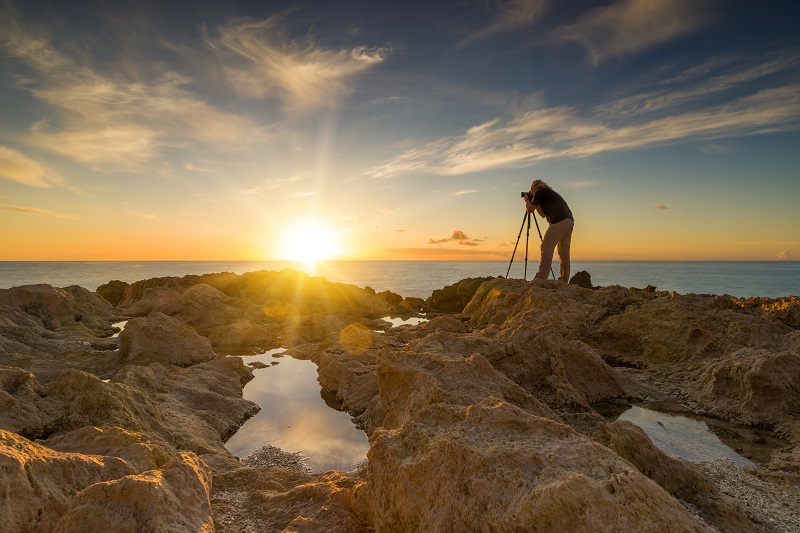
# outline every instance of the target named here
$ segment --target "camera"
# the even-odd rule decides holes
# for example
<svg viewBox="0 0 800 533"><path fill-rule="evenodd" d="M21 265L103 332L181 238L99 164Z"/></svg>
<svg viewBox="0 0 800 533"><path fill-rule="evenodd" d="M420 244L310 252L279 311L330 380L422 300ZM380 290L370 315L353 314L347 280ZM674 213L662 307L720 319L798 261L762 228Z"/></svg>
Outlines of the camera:
<svg viewBox="0 0 800 533"><path fill-rule="evenodd" d="M529 191L522 191L521 194L521 198L525 198L530 202L532 201L533 197L532 193Z"/></svg>

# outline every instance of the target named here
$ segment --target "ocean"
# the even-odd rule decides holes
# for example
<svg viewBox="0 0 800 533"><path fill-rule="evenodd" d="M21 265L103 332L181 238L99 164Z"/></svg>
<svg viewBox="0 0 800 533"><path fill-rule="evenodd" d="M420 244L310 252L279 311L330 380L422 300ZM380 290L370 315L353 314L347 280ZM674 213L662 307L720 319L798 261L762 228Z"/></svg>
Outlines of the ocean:
<svg viewBox="0 0 800 533"><path fill-rule="evenodd" d="M91 291L113 279L130 283L148 278L224 272L241 273L262 270L280 270L287 268L303 271L312 276L323 276L330 281L354 284L360 287L369 286L378 291L389 290L405 297L427 298L435 290L469 277L505 277L509 267L508 261L333 261L310 264L282 261L247 262L243 261L75 262L0 262L0 289L29 284L45 283L58 287L80 285ZM800 261L746 262L661 261L573 261L572 274L585 269L590 275L594 286L616 285L641 288L651 284L659 290L674 291L678 293L723 294L739 297L761 296L773 298L800 294ZM514 260L508 277L531 279L539 263L528 261L526 275L524 261ZM554 261L553 270L558 273L558 263Z"/></svg>

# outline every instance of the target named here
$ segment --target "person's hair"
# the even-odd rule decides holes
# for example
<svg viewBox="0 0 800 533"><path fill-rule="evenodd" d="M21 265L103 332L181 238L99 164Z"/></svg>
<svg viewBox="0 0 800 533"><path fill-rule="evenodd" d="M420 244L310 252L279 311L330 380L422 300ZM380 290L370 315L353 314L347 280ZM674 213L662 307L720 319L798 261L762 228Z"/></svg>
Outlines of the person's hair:
<svg viewBox="0 0 800 533"><path fill-rule="evenodd" d="M532 189L533 187L542 188L548 188L549 190L550 186L547 183L540 179L536 179L532 181L531 185Z"/></svg>

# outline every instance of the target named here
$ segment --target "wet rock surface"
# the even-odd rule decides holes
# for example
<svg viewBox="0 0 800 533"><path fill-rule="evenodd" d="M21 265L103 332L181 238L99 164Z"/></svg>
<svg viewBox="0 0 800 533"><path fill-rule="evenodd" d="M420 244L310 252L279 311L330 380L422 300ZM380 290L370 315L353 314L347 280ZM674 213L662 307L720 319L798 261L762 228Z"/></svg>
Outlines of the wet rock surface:
<svg viewBox="0 0 800 533"><path fill-rule="evenodd" d="M464 531L487 530L596 531L597 523L616 531L794 531L798 526L800 463L800 300L676 294L662 291L492 278L466 280L437 292L426 302L286 271L157 278L130 284L111 282L92 294L79 287L57 288L41 285L0 290L0 500L0 530L9 532L117 530L164 531ZM223 357L223 353L255 353L276 347L317 364L320 384L340 401L372 439L367 462L355 471L309 474L299 456L267 445L242 461L225 450L224 440L262 407L242 399L242 389L254 374L240 357ZM693 464L661 452L641 429L595 410L601 404L621 406L643 402L677 405L685 412L707 415L730 427L727 442L760 439L750 468L715 460ZM434 317L421 325L390 328L378 319L392 313L415 314L424 306ZM110 324L130 319L117 340Z"/></svg>

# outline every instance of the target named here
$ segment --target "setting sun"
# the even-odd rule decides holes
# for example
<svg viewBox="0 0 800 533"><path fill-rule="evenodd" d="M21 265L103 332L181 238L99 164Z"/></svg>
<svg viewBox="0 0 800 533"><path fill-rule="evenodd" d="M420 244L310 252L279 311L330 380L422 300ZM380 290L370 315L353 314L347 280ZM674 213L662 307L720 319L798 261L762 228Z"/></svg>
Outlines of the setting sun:
<svg viewBox="0 0 800 533"><path fill-rule="evenodd" d="M317 221L309 221L307 222L298 222L289 227L281 240L278 251L279 258L283 260L310 262L321 261L335 258L341 254L340 246L335 234L324 223Z"/></svg>

